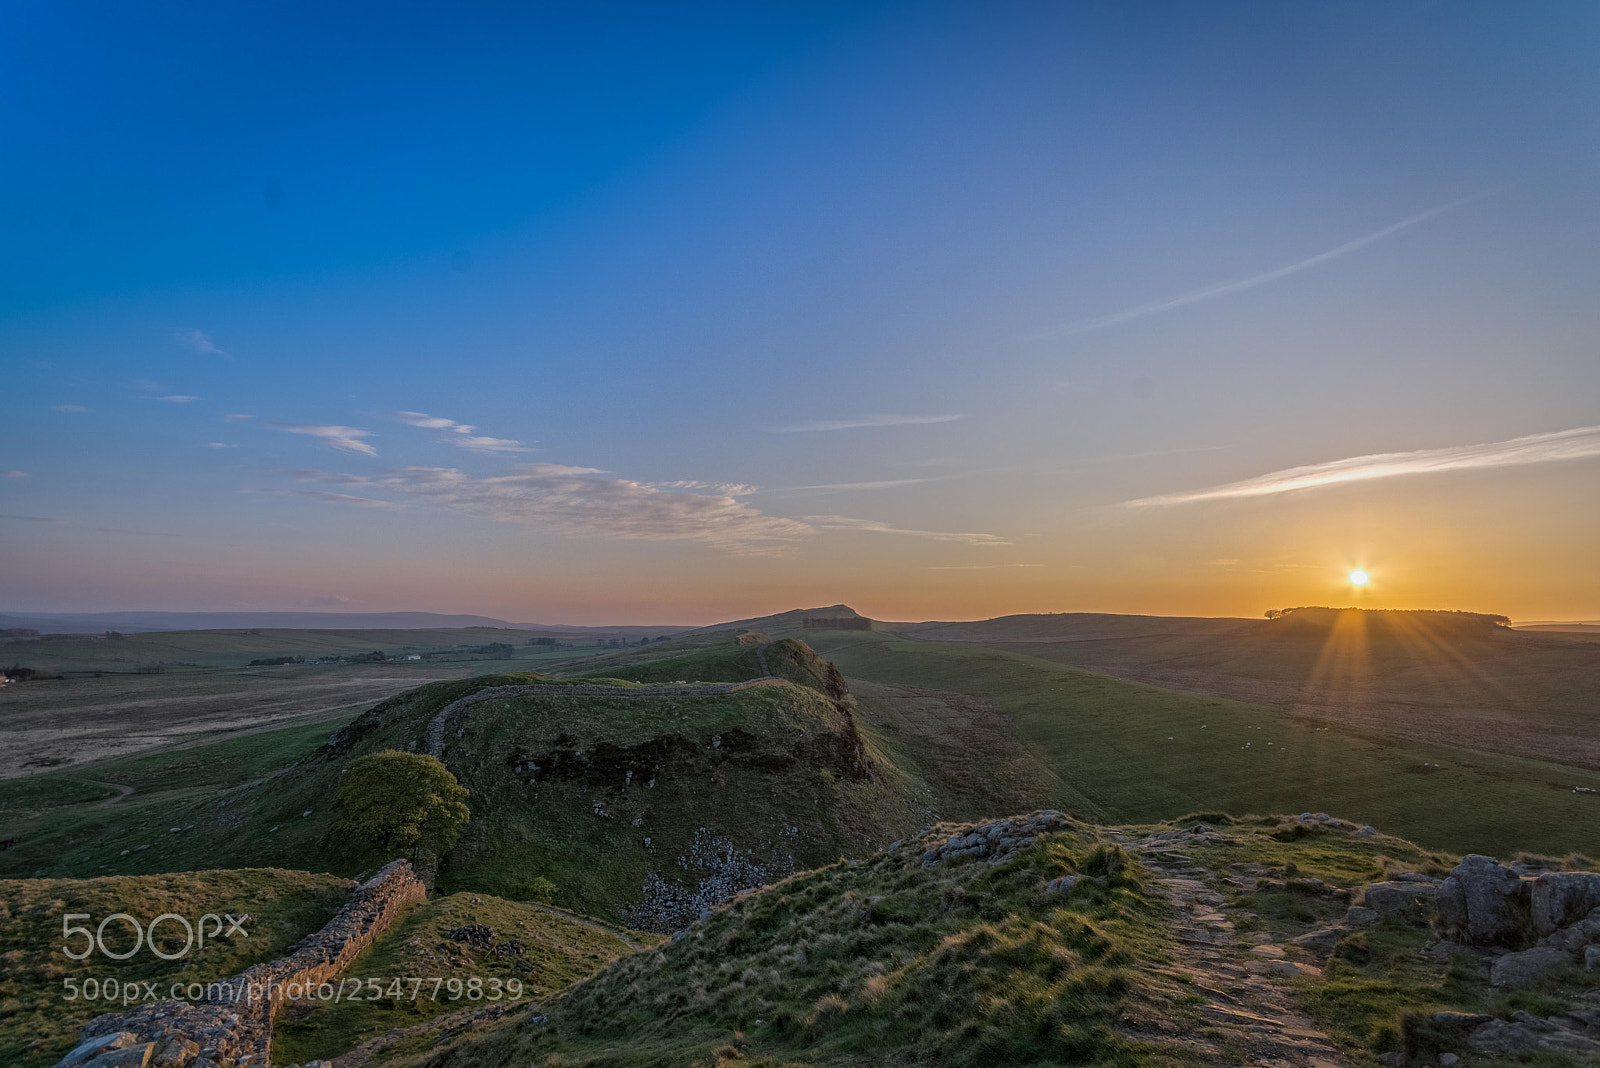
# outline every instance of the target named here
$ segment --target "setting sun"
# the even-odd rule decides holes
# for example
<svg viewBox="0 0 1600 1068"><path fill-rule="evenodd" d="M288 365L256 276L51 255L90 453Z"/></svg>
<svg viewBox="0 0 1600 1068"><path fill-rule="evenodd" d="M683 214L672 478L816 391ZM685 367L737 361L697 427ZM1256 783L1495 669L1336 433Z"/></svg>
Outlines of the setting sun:
<svg viewBox="0 0 1600 1068"><path fill-rule="evenodd" d="M1368 584L1370 576L1365 570L1357 569L1348 573L1348 580L1352 586L1362 587Z"/></svg>

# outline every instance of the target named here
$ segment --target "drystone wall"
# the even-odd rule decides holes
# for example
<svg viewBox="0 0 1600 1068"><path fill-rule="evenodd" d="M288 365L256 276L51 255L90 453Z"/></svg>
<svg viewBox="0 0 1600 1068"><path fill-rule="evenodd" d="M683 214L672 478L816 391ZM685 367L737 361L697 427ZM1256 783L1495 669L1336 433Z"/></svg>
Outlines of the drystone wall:
<svg viewBox="0 0 1600 1068"><path fill-rule="evenodd" d="M282 1001L296 999L337 976L411 906L426 901L426 890L407 861L394 861L356 889L351 898L325 927L296 945L288 955L208 985L204 1000L194 1002L166 1000L95 1018L83 1028L80 1045L58 1063L57 1068L266 1068L271 1064L272 1020Z"/></svg>

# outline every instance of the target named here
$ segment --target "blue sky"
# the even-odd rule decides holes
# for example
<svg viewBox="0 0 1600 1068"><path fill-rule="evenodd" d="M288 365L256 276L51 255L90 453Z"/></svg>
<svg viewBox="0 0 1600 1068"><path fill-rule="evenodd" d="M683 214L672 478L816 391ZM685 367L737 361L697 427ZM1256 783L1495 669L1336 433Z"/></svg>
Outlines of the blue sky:
<svg viewBox="0 0 1600 1068"><path fill-rule="evenodd" d="M9 148L0 175L0 352L8 382L0 404L0 607L11 609L352 607L441 609L549 622L702 621L841 599L880 617L957 617L1039 609L1240 613L1343 596L1342 573L1368 564L1371 603L1500 610L1524 617L1600 616L1600 565L1590 559L1598 462L1582 430L1600 423L1599 9L1590 4L880 4L365 7L8 4L0 37L0 120ZM1403 458L1357 480L1272 481L1275 473L1379 454ZM1270 493L1205 494L1266 476Z"/></svg>

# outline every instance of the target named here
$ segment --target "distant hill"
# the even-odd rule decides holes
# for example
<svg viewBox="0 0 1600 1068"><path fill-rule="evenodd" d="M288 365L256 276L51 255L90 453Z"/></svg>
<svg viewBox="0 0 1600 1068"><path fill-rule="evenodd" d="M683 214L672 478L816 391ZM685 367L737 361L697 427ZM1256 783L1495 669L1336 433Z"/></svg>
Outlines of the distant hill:
<svg viewBox="0 0 1600 1068"><path fill-rule="evenodd" d="M182 612L132 611L78 614L56 613L0 613L0 628L30 628L45 633L103 632L110 629L125 632L260 628L293 629L438 629L476 627L515 628L514 624L493 617L415 612L364 613L324 612Z"/></svg>
<svg viewBox="0 0 1600 1068"><path fill-rule="evenodd" d="M1237 634L1258 625L1258 620L1229 617L1191 617L1082 613L1051 613L1008 615L987 620L964 622L932 622L895 625L896 631L927 639L947 641L1061 642L1154 637Z"/></svg>
<svg viewBox="0 0 1600 1068"><path fill-rule="evenodd" d="M266 628L290 630L385 630L491 628L579 634L603 633L609 636L655 636L680 633L694 629L685 625L578 626L561 624L522 624L480 615L419 612L358 613L354 612L184 612L128 611L93 613L0 613L0 629L32 629L44 633L98 633L111 630L127 633L229 629L233 630Z"/></svg>
<svg viewBox="0 0 1600 1068"><path fill-rule="evenodd" d="M727 630L753 630L776 636L794 636L810 629L826 628L829 623L839 624L839 629L873 629L875 622L847 605L837 604L832 606L793 610L766 616L714 624L686 632L691 635L707 634Z"/></svg>

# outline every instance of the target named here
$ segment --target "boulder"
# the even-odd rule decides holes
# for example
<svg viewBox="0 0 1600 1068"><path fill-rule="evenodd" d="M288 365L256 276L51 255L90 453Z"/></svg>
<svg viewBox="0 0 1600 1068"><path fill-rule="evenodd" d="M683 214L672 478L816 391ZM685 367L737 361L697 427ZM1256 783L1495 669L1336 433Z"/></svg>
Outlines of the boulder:
<svg viewBox="0 0 1600 1068"><path fill-rule="evenodd" d="M147 1068L155 1049L155 1044L147 1042L122 1048L114 1051L105 1053L87 1062L84 1068Z"/></svg>
<svg viewBox="0 0 1600 1068"><path fill-rule="evenodd" d="M1556 872L1538 875L1532 882L1529 909L1531 922L1538 936L1546 936L1587 916L1600 906L1600 873L1584 872Z"/></svg>
<svg viewBox="0 0 1600 1068"><path fill-rule="evenodd" d="M1347 911L1345 922L1346 926L1351 927L1365 926L1378 921L1381 917L1381 913L1374 908L1362 906L1350 906Z"/></svg>
<svg viewBox="0 0 1600 1068"><path fill-rule="evenodd" d="M1511 1053L1520 1051L1561 1052L1584 1056L1600 1055L1600 1042L1581 1034L1533 1016L1525 1011L1517 1011L1510 1021L1493 1019L1473 1030L1467 1037L1467 1042L1473 1049L1487 1053Z"/></svg>
<svg viewBox="0 0 1600 1068"><path fill-rule="evenodd" d="M1431 883L1397 880L1370 884L1364 889L1363 904L1383 917L1412 917L1420 914L1422 900L1436 897L1439 889Z"/></svg>
<svg viewBox="0 0 1600 1068"><path fill-rule="evenodd" d="M1437 903L1440 921L1453 939L1475 945L1520 947L1528 942L1530 931L1529 906L1531 879L1525 879L1490 857L1473 854L1465 857L1437 889Z"/></svg>
<svg viewBox="0 0 1600 1068"><path fill-rule="evenodd" d="M1334 927L1310 932L1291 939L1291 944L1323 951L1331 951L1350 931L1344 927Z"/></svg>
<svg viewBox="0 0 1600 1068"><path fill-rule="evenodd" d="M1492 986L1503 989L1512 989L1535 985L1571 966L1572 960L1568 954L1556 948L1547 946L1537 946L1527 950L1506 954L1496 959L1492 966L1490 978Z"/></svg>
<svg viewBox="0 0 1600 1068"><path fill-rule="evenodd" d="M1581 954L1586 947L1600 943L1600 908L1595 908L1586 917L1558 930L1541 940L1541 944L1552 945L1574 954Z"/></svg>
<svg viewBox="0 0 1600 1068"><path fill-rule="evenodd" d="M1586 969L1593 970L1600 970L1600 946L1590 946L1585 948L1584 957L1584 965Z"/></svg>
<svg viewBox="0 0 1600 1068"><path fill-rule="evenodd" d="M89 1062L106 1053L122 1049L132 1045L137 1041L137 1036L130 1032L120 1031L111 1032L88 1039L76 1047L57 1063L56 1068L76 1068Z"/></svg>

